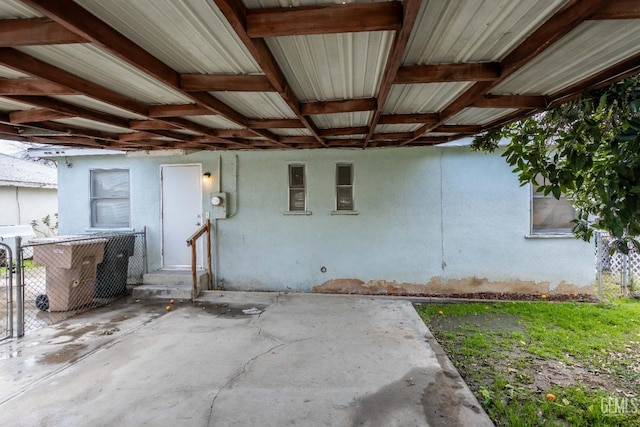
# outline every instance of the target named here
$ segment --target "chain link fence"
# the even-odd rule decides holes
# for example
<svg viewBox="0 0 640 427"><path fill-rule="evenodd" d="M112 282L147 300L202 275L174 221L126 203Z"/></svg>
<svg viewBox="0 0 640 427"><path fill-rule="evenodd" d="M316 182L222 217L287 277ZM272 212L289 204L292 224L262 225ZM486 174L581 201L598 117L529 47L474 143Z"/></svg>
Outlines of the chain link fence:
<svg viewBox="0 0 640 427"><path fill-rule="evenodd" d="M21 244L14 274L14 281L17 325L18 337L27 331L61 321L74 315L108 303L128 293L127 285L141 284L146 268L145 232L134 232L122 234L95 234L84 236L63 236L30 240Z"/></svg>
<svg viewBox="0 0 640 427"><path fill-rule="evenodd" d="M628 297L640 297L640 290L638 287L640 284L640 254L633 246L627 255L617 251L611 253L611 249L614 247L615 241L612 237L605 233L600 233L596 235L596 271L599 296L607 298Z"/></svg>

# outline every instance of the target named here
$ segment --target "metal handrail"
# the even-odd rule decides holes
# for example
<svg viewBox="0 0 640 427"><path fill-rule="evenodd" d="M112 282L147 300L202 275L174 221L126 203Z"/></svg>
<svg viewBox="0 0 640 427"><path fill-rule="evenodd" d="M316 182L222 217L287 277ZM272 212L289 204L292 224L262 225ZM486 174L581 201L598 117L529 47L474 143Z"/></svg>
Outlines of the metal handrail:
<svg viewBox="0 0 640 427"><path fill-rule="evenodd" d="M194 234L187 239L187 246L191 246L191 264L193 284L193 290L192 294L194 299L197 295L197 278L196 267L197 251L196 240L206 233L207 249L207 264L206 268L208 277L208 287L210 290L212 286L211 255L211 224L209 219L206 219L206 221L201 228L197 230Z"/></svg>

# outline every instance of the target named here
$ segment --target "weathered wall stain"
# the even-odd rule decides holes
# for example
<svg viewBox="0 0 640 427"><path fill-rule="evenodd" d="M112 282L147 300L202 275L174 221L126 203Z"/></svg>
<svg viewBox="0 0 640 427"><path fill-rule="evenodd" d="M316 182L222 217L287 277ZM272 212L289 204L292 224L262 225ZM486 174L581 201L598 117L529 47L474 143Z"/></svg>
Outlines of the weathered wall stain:
<svg viewBox="0 0 640 427"><path fill-rule="evenodd" d="M443 295L477 293L516 293L539 294L594 294L594 286L579 286L563 282L552 288L548 282L540 282L520 280L498 281L492 281L485 278L472 277L468 278L443 280L439 277L433 277L428 283L420 284L381 280L371 280L367 282L354 278L348 278L332 279L313 287L313 292L320 293L401 295Z"/></svg>

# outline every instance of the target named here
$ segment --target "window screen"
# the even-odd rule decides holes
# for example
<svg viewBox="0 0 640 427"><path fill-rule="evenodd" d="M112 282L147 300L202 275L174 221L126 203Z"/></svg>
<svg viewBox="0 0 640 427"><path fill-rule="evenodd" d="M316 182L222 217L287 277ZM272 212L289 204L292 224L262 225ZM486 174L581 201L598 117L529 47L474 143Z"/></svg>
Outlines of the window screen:
<svg viewBox="0 0 640 427"><path fill-rule="evenodd" d="M129 227L130 223L130 201L129 170L93 170L90 172L91 198L91 226L99 228L116 228Z"/></svg>

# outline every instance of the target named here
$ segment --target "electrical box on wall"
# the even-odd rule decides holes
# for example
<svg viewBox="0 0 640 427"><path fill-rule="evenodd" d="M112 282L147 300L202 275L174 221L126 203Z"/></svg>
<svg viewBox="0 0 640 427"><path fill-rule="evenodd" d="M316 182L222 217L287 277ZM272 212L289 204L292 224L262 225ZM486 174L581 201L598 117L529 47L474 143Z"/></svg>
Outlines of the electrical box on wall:
<svg viewBox="0 0 640 427"><path fill-rule="evenodd" d="M210 193L211 213L213 218L219 219L223 218L227 218L227 207L228 197L227 193L223 192L218 192L216 193Z"/></svg>

